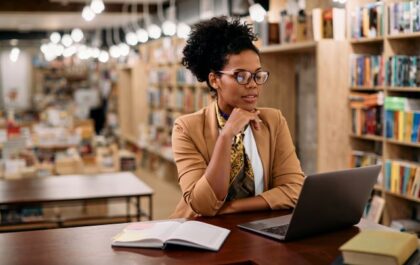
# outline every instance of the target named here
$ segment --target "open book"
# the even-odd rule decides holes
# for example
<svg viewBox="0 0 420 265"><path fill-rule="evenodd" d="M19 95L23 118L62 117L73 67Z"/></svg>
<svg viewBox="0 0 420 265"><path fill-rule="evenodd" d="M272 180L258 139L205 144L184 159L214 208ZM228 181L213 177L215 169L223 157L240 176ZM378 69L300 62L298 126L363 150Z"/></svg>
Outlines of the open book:
<svg viewBox="0 0 420 265"><path fill-rule="evenodd" d="M155 248L164 248L168 244L180 245L198 248L215 251L218 251L230 232L230 230L201 222L195 221L185 221L185 219L176 219L174 220L144 222L140 222L129 224L122 232L115 236L112 242L112 246L134 247Z"/></svg>

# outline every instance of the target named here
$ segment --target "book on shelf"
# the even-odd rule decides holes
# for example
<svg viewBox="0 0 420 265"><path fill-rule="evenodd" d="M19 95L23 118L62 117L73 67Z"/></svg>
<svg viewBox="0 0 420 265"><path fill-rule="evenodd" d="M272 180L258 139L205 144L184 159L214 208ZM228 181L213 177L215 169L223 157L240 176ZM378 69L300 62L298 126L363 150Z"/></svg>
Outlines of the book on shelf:
<svg viewBox="0 0 420 265"><path fill-rule="evenodd" d="M352 30L351 35L352 39L368 38L372 38L382 36L384 35L384 2L376 2L367 4L360 7L356 7L354 11L352 11L350 18L352 26L351 29Z"/></svg>
<svg viewBox="0 0 420 265"><path fill-rule="evenodd" d="M385 130L386 138L393 139L404 142L410 142L415 143L419 142L420 116L420 100L402 97L386 97L384 105L385 109L385 124L386 122Z"/></svg>
<svg viewBox="0 0 420 265"><path fill-rule="evenodd" d="M399 231L404 232L414 233L418 235L420 235L420 223L418 220L408 219L396 219L391 221L390 227Z"/></svg>
<svg viewBox="0 0 420 265"><path fill-rule="evenodd" d="M389 159L385 161L385 170L384 183L385 189L394 193L404 195L415 198L419 198L420 180L420 170L418 170L419 165L411 162L400 160L391 160Z"/></svg>
<svg viewBox="0 0 420 265"><path fill-rule="evenodd" d="M367 205L366 209L366 213L364 217L368 220L373 221L371 222L379 223L380 219L382 215L385 204L385 199L377 195L374 195L371 200Z"/></svg>
<svg viewBox="0 0 420 265"><path fill-rule="evenodd" d="M385 65L385 84L392 87L420 87L420 56L396 55L389 57Z"/></svg>
<svg viewBox="0 0 420 265"><path fill-rule="evenodd" d="M346 13L345 9L339 8L327 8L323 9L319 8L312 9L312 16L313 38L317 41L326 38L330 38L336 40L344 40L345 38L346 27L345 26Z"/></svg>
<svg viewBox="0 0 420 265"><path fill-rule="evenodd" d="M384 86L384 67L383 56L379 55L350 54L350 69L351 67L350 76L350 87L367 87Z"/></svg>
<svg viewBox="0 0 420 265"><path fill-rule="evenodd" d="M349 98L351 111L352 125L352 132L357 135L374 135L381 136L383 125L382 118L383 92L379 92L370 94L362 93L356 93L352 92L354 93L350 93Z"/></svg>
<svg viewBox="0 0 420 265"><path fill-rule="evenodd" d="M411 1L390 3L388 7L389 21L389 34L392 35L404 34L418 32L420 31L420 0Z"/></svg>
<svg viewBox="0 0 420 265"><path fill-rule="evenodd" d="M370 230L365 230L353 237L339 248L342 253L345 264L358 264L381 265L387 264L388 265L403 265L418 248L418 240L416 236L412 234L400 232L377 230L376 231Z"/></svg>
<svg viewBox="0 0 420 265"><path fill-rule="evenodd" d="M117 235L113 239L112 246L129 247L158 248L164 248L169 245L178 245L214 251L218 251L231 231L230 230L209 224L197 221L188 221L184 219L175 219L171 220L168 220L132 223L127 226Z"/></svg>

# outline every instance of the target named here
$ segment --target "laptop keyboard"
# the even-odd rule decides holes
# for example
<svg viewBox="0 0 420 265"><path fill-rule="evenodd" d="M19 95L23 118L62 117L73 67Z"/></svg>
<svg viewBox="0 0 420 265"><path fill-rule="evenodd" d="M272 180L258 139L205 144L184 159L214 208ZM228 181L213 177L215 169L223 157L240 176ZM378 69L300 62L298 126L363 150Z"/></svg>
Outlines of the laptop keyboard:
<svg viewBox="0 0 420 265"><path fill-rule="evenodd" d="M283 237L286 233L288 226L288 224L285 225L277 226L276 226L263 229L262 230L262 231L267 232L274 234L283 235Z"/></svg>

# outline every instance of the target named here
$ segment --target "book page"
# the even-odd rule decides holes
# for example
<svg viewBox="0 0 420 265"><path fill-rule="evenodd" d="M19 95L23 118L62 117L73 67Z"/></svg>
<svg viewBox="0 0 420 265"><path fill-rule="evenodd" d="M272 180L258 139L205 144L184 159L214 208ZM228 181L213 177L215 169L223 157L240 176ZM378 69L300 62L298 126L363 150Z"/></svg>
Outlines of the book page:
<svg viewBox="0 0 420 265"><path fill-rule="evenodd" d="M196 221L188 221L183 223L174 231L170 237L167 242L180 245L192 246L216 251L219 250L224 241L230 232L230 230L220 227Z"/></svg>
<svg viewBox="0 0 420 265"><path fill-rule="evenodd" d="M152 242L161 242L161 246L163 243L180 224L179 222L171 221L158 221L156 222L139 222L130 224L118 235L114 238L114 242L145 242L143 243Z"/></svg>

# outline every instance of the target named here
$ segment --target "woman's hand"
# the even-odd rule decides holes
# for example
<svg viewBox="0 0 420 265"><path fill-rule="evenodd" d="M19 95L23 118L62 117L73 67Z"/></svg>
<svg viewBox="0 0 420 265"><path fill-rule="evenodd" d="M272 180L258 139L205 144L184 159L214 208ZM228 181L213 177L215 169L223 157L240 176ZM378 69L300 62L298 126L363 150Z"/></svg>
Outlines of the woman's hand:
<svg viewBox="0 0 420 265"><path fill-rule="evenodd" d="M257 110L251 111L253 112L238 108L234 108L232 112L222 131L222 133L227 134L232 137L236 135L249 123L256 129L258 130L260 127L259 123L262 121L258 118L258 114L261 112Z"/></svg>

